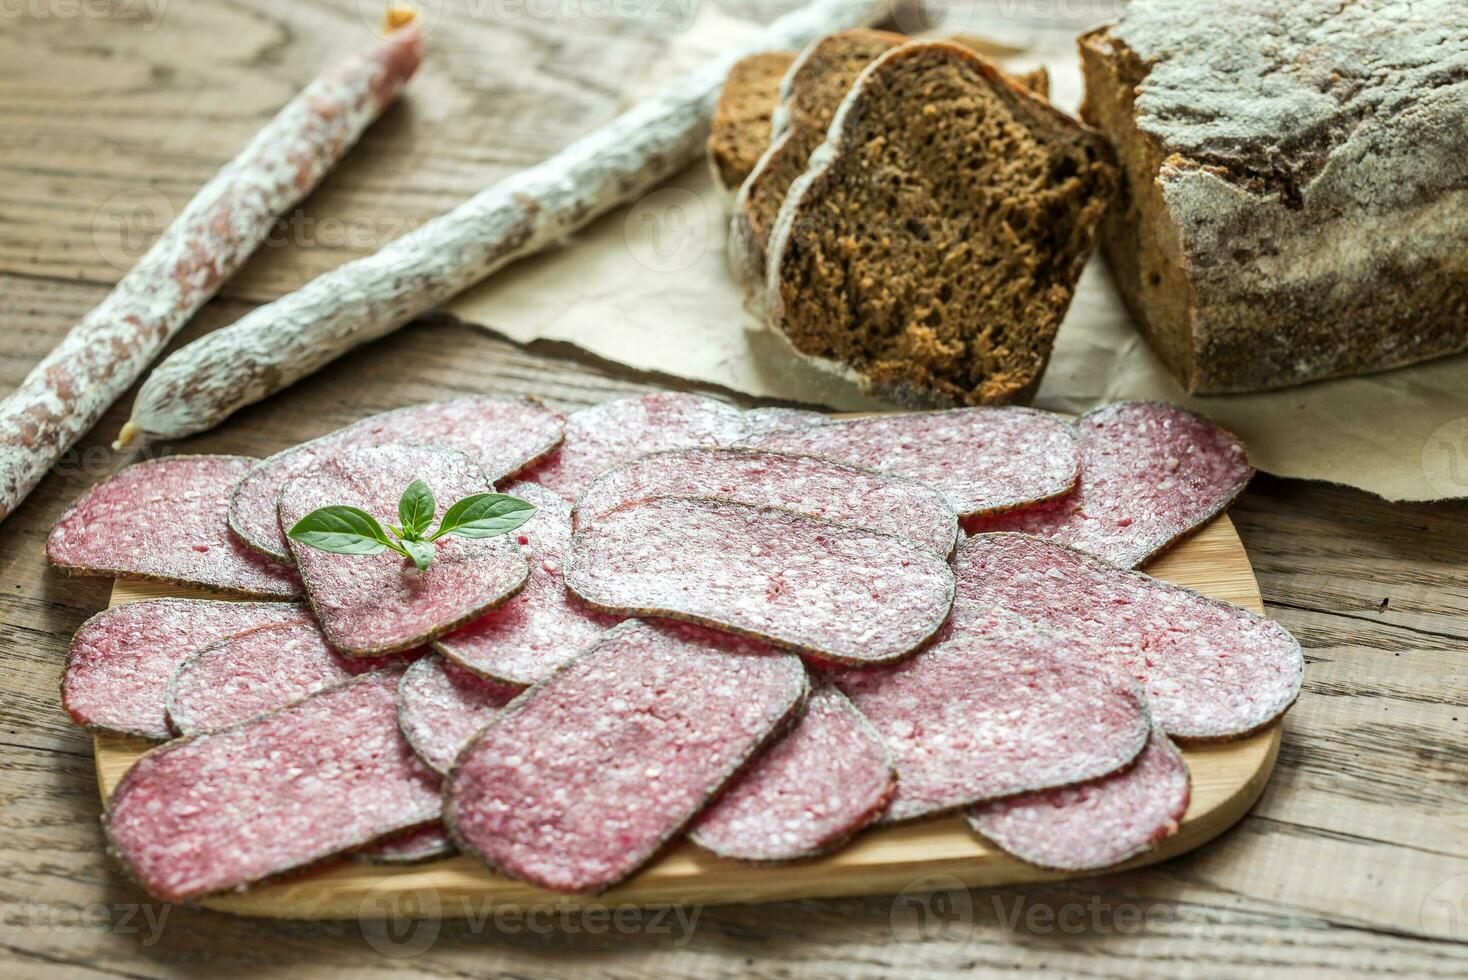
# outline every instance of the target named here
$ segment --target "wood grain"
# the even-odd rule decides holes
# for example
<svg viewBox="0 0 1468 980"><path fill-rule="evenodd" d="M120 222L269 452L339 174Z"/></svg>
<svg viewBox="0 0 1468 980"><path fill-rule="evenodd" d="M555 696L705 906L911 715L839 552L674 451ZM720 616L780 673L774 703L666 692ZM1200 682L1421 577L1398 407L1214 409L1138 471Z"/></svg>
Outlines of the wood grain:
<svg viewBox="0 0 1468 980"><path fill-rule="evenodd" d="M554 905L576 907L588 902L628 906L719 904L900 893L926 875L948 875L967 886L994 886L1094 876L1062 874L1029 866L975 837L957 815L903 826L870 830L836 853L817 860L765 868L714 857L687 843L677 845L628 882L590 900L560 895L491 873L466 856L400 870L345 862L306 876L244 893L205 900L207 907L240 914L290 918L357 919L374 910L384 913L398 903L436 906L446 915L471 913L478 903L491 902L498 908L526 910ZM1239 820L1260 795L1273 768L1279 746L1281 725L1277 723L1249 738L1230 743L1183 749L1192 780L1192 797L1178 833L1125 867L1142 867L1189 851L1216 837ZM1151 570L1160 577L1262 613L1263 606L1244 546L1225 515L1162 556ZM123 775L151 745L135 739L98 735L93 737L99 788L103 799L108 799ZM112 590L111 605L189 592L151 583L119 581Z"/></svg>
<svg viewBox="0 0 1468 980"><path fill-rule="evenodd" d="M967 890L937 881L934 897L828 899L702 908L691 923L632 914L619 925L586 913L534 924L486 914L445 922L429 933L393 932L428 944L393 946L371 925L256 919L151 903L103 856L92 743L58 708L58 680L71 633L108 600L110 581L64 578L45 568L44 535L69 501L124 462L105 448L124 418L115 410L0 528L0 975L22 977L526 977L807 978L968 977L1010 970L1078 977L1460 977L1468 973L1468 920L1440 914L1468 871L1468 502L1396 506L1348 489L1259 477L1230 513L1257 573L1267 612L1300 638L1308 656L1302 697L1286 719L1275 773L1253 811L1207 847L1148 868L1081 881ZM118 228L97 218L109 198L143 185L182 204L330 54L355 47L356 0L193 0L169 3L155 31L119 17L56 16L66 5L6 6L0 40L0 391L12 387L117 278L96 244ZM408 100L389 113L300 210L303 218L363 222L370 230L423 221L610 117L640 69L658 61L666 35L643 24L518 14L514 4L488 5L496 17L464 17L468 0L455 0L431 38L432 53ZM342 360L332 371L241 413L219 430L172 449L264 455L375 411L454 392L535 393L566 409L677 382L625 372L553 344L520 348L441 320L419 324ZM196 337L371 246L319 235L288 235L259 254L185 333ZM1078 32L1113 6L1006 3L1006 37Z"/></svg>

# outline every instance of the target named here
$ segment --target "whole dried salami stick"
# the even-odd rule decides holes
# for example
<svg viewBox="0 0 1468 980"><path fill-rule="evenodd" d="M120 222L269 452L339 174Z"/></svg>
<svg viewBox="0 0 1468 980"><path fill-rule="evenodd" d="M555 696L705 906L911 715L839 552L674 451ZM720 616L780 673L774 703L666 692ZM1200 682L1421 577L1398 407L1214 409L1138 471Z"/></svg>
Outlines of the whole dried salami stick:
<svg viewBox="0 0 1468 980"><path fill-rule="evenodd" d="M729 69L738 58L759 51L798 48L824 34L874 21L893 10L894 0L817 0L775 22L744 48L714 60L544 162L493 185L454 210L401 237L375 253L320 276L306 286L175 352L150 374L118 439L118 447L190 435L216 426L235 411L279 391L359 345L384 336L509 263L544 248L617 205L641 195L703 153L712 110Z"/></svg>
<svg viewBox="0 0 1468 980"><path fill-rule="evenodd" d="M314 80L264 127L241 153L203 187L101 304L83 319L0 405L0 520L4 519L56 462L134 382L168 342L258 247L279 215L307 195L388 104L422 60L422 34L412 23L395 31L368 52L353 57Z"/></svg>

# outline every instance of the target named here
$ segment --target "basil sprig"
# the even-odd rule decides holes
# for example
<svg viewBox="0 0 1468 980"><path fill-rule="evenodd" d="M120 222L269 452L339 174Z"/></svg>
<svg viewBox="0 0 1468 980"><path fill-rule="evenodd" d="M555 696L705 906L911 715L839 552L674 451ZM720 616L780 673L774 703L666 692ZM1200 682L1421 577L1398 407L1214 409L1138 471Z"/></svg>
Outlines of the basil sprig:
<svg viewBox="0 0 1468 980"><path fill-rule="evenodd" d="M451 504L436 529L429 533L438 505L426 482L414 479L401 496L398 508L399 524L384 528L370 513L350 505L334 505L316 509L303 517L287 532L291 539L318 550L347 555L375 555L391 550L413 561L420 571L427 569L437 552L432 543L447 533L471 539L492 538L518 528L532 517L537 508L525 500L499 493L478 493Z"/></svg>

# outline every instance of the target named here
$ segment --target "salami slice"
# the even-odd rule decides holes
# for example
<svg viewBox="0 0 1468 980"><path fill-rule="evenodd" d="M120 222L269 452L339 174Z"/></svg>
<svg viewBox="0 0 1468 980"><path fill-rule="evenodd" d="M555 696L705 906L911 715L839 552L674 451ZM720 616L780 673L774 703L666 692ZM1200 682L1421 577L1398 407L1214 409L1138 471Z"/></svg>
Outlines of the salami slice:
<svg viewBox="0 0 1468 980"><path fill-rule="evenodd" d="M438 772L447 773L462 750L519 692L518 688L487 681L437 656L429 656L412 665L403 676L398 688L398 718L401 731L419 757Z"/></svg>
<svg viewBox="0 0 1468 980"><path fill-rule="evenodd" d="M61 516L47 539L47 558L63 572L160 581L252 597L292 598L301 596L301 583L289 567L264 558L244 546L227 530L226 515L231 487L257 460L239 456L194 455L169 457L130 465L88 491Z"/></svg>
<svg viewBox="0 0 1468 980"><path fill-rule="evenodd" d="M1303 671L1303 654L1297 641L1278 624L1238 607L1118 567L1068 547L1018 533L992 533L969 538L960 545L954 560L960 598L989 609L1010 611L1042 629L1083 635L1098 645L1112 661L1138 678L1146 689L1157 724L1172 737L1190 739L1224 739L1244 736L1278 718L1298 697Z"/></svg>
<svg viewBox="0 0 1468 980"><path fill-rule="evenodd" d="M738 441L744 433L743 411L723 402L694 395L672 392L659 392L637 397L609 401L574 413L568 420L563 444L555 454L524 476L573 502L601 472L619 463L645 453L666 449L726 445Z"/></svg>
<svg viewBox="0 0 1468 980"><path fill-rule="evenodd" d="M689 834L694 843L723 857L760 862L785 861L815 856L833 849L881 815L895 790L896 776L891 757L877 732L835 687L822 683L812 691L806 710L793 729L760 756L695 824Z"/></svg>
<svg viewBox="0 0 1468 980"><path fill-rule="evenodd" d="M380 655L413 648L452 630L512 597L524 584L529 568L512 535L472 540L449 534L436 542L436 557L422 573L409 560L390 551L375 555L344 555L324 552L291 540L290 546L305 587L308 600L330 643L344 654L360 656ZM350 451L285 484L278 504L282 526L290 527L314 509L335 504L361 508L384 524L396 518L399 496L416 479L424 480L435 495L442 513L451 503L490 488L478 464L461 452L434 447L397 445Z"/></svg>
<svg viewBox="0 0 1468 980"><path fill-rule="evenodd" d="M596 608L624 614L663 616L724 629L838 662L875 663L900 659L931 637L944 622L953 601L953 575L947 563L928 549L907 540L832 523L781 510L713 500L663 498L622 507L575 536L566 574L567 586Z"/></svg>
<svg viewBox="0 0 1468 980"><path fill-rule="evenodd" d="M168 685L167 710L173 728L184 736L214 731L286 705L372 670L405 666L403 657L345 657L333 650L314 621L294 624L264 627L223 639L197 652L180 664Z"/></svg>
<svg viewBox="0 0 1468 980"><path fill-rule="evenodd" d="M102 819L113 852L150 896L159 901L180 902L247 887L435 820L440 816L440 778L414 755L397 729L395 699L398 672L372 672L277 711L212 734L177 740L146 754L122 777Z"/></svg>
<svg viewBox="0 0 1468 980"><path fill-rule="evenodd" d="M583 495L576 508L577 527L591 523L621 505L656 497L708 497L755 505L772 506L850 526L864 528L913 540L946 558L953 550L958 530L956 513L940 493L915 481L862 469L819 457L750 449L685 449L650 454L611 469L598 478Z"/></svg>
<svg viewBox="0 0 1468 980"><path fill-rule="evenodd" d="M757 643L693 627L628 621L605 633L592 647L507 707L461 755L445 786L443 819L462 850L515 877L559 891L598 892L633 873L688 823L758 750L799 711L808 689L801 661Z"/></svg>
<svg viewBox="0 0 1468 980"><path fill-rule="evenodd" d="M1144 748L1150 726L1145 699L1135 682L1105 664L1098 650L1077 637L1051 634L1001 621L960 603L939 641L901 664L840 672L832 679L879 732L894 756L898 785L884 820L902 821L956 809L976 802L1094 779L1128 765Z"/></svg>
<svg viewBox="0 0 1468 980"><path fill-rule="evenodd" d="M507 603L435 642L437 650L459 665L494 681L522 686L541 681L619 619L592 609L564 589L563 565L571 537L571 507L563 498L535 484L519 481L503 490L537 506L536 515L519 529L518 540L529 561L530 573L524 589Z"/></svg>
<svg viewBox="0 0 1468 980"><path fill-rule="evenodd" d="M776 407L748 409L744 414L744 432L742 438L747 439L759 434L785 429L821 424L827 421L827 416L820 412L812 410Z"/></svg>
<svg viewBox="0 0 1468 980"><path fill-rule="evenodd" d="M1007 407L880 415L829 421L819 425L755 434L745 440L748 446L825 456L847 463L920 481L943 493L959 515L1000 512L1055 498L1070 491L1077 482L1079 461L1075 431L1071 424L1059 416L1030 409Z"/></svg>
<svg viewBox="0 0 1468 980"><path fill-rule="evenodd" d="M452 856L457 851L441 822L434 822L396 835L353 852L352 857L361 862L384 865L413 865Z"/></svg>
<svg viewBox="0 0 1468 980"><path fill-rule="evenodd" d="M1007 852L1031 864L1066 871L1091 871L1110 867L1150 850L1156 843L1176 833L1191 798L1188 768L1177 750L1162 732L1154 730L1137 762L1119 772L1083 784L987 803L971 809L965 816L970 826Z"/></svg>
<svg viewBox="0 0 1468 980"><path fill-rule="evenodd" d="M491 482L499 482L552 452L562 439L564 417L531 398L470 397L411 406L369 417L332 433L277 453L252 468L237 484L230 499L229 524L236 534L254 549L282 561L289 561L289 549L275 509L279 492L288 481L349 450L389 444L433 444L459 450L477 460Z"/></svg>
<svg viewBox="0 0 1468 980"><path fill-rule="evenodd" d="M73 638L62 680L62 705L75 722L87 729L161 740L172 737L166 714L167 687L175 670L191 654L222 639L261 627L311 623L310 611L301 604L274 602L233 602L221 600L159 599L126 604L100 612L82 625Z"/></svg>
<svg viewBox="0 0 1468 980"><path fill-rule="evenodd" d="M1081 478L1073 491L1049 503L1009 513L976 517L964 522L969 532L1016 531L1048 538L1083 550L1123 567L1135 567L1225 510L1244 489L1252 475L1244 447L1235 437L1202 417L1170 404L1154 402L1127 402L1096 409L1079 419Z"/></svg>

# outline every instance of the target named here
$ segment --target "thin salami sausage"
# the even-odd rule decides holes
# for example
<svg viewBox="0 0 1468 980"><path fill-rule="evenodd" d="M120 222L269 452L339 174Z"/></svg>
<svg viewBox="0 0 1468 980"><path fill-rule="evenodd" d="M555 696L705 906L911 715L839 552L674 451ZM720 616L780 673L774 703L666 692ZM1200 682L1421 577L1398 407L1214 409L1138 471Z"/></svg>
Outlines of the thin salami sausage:
<svg viewBox="0 0 1468 980"><path fill-rule="evenodd" d="M220 730L259 714L271 711L373 670L405 666L405 657L344 657L333 649L314 622L260 628L219 641L190 656L176 669L168 685L167 710L172 727L183 736Z"/></svg>
<svg viewBox="0 0 1468 980"><path fill-rule="evenodd" d="M562 416L530 398L472 397L413 406L373 416L316 439L282 451L257 464L239 481L230 498L229 526L246 544L279 561L289 561L289 549L277 515L277 498L283 485L329 458L349 450L387 444L432 444L460 450L479 462L489 480L497 483L552 452L561 440L565 421Z"/></svg>
<svg viewBox="0 0 1468 980"><path fill-rule="evenodd" d="M130 387L176 333L263 241L278 216L306 196L394 97L401 85L414 73L422 57L422 35L415 24L395 32L373 50L349 60L312 82L197 194L98 307L88 314L0 405L0 521L7 517L54 463L95 424L110 405Z"/></svg>
<svg viewBox="0 0 1468 980"><path fill-rule="evenodd" d="M1074 427L1062 417L1035 410L1009 407L964 409L885 415L827 421L817 425L751 434L744 443L760 448L825 456L850 464L916 480L942 492L960 515L1000 512L1027 506L1068 493L1078 480L1079 457Z"/></svg>
<svg viewBox="0 0 1468 980"><path fill-rule="evenodd" d="M1146 688L1157 725L1176 739L1227 739L1245 736L1280 716L1298 697L1303 673L1303 654L1297 641L1279 625L1246 610L1117 566L1068 547L1020 533L995 533L976 536L961 543L954 560L960 600L1011 613L1042 629L1085 637L1097 645L1111 661L1138 678Z"/></svg>
<svg viewBox="0 0 1468 980"><path fill-rule="evenodd" d="M538 508L533 518L519 529L518 541L529 562L530 572L525 587L509 601L464 627L435 641L435 648L453 662L488 679L519 687L541 681L620 619L592 609L565 589L563 567L571 539L571 507L563 498L535 484L520 481L504 488L504 492L531 502Z"/></svg>
<svg viewBox="0 0 1468 980"><path fill-rule="evenodd" d="M783 647L835 661L855 663L889 662L909 654L935 633L948 615L953 595L953 574L942 557L908 540L839 525L786 511L713 500L663 498L624 506L601 517L596 524L576 534L566 572L566 586L594 607L617 613L680 619L759 638Z"/></svg>
<svg viewBox="0 0 1468 980"><path fill-rule="evenodd" d="M228 530L226 515L231 488L257 460L244 456L173 456L134 464L88 491L60 517L47 539L47 558L66 574L98 575L159 581L251 597L289 599L302 595L302 585L291 567L267 559L240 543Z"/></svg>
<svg viewBox="0 0 1468 980"><path fill-rule="evenodd" d="M805 711L790 732L759 756L725 793L697 820L689 834L694 843L724 857L757 862L776 862L812 857L834 849L883 813L896 787L896 775L891 756L877 731L834 686L822 683L813 690Z"/></svg>
<svg viewBox="0 0 1468 980"><path fill-rule="evenodd" d="M398 718L400 729L418 756L438 772L447 773L464 747L520 692L518 688L487 681L437 656L429 656L415 663L405 673L398 687Z"/></svg>
<svg viewBox="0 0 1468 980"><path fill-rule="evenodd" d="M879 0L816 0L777 20L742 48L715 59L544 162L497 183L458 208L393 241L373 255L346 264L171 355L145 380L126 431L135 439L177 438L213 427L235 411L284 388L359 345L388 334L513 261L565 240L567 235L607 211L650 190L703 154L713 108L731 65L742 56L759 51L798 48L820 36L890 15L890 3Z"/></svg>
<svg viewBox="0 0 1468 980"><path fill-rule="evenodd" d="M1166 735L1155 729L1137 762L1116 773L1078 785L986 803L965 813L970 826L1006 851L1034 865L1065 871L1092 871L1114 866L1148 851L1160 841L1176 833L1190 800L1190 779L1186 764Z"/></svg>
<svg viewBox="0 0 1468 980"><path fill-rule="evenodd" d="M221 600L159 599L126 604L100 612L83 624L72 640L62 680L62 705L75 722L87 729L162 740L173 736L166 715L167 686L176 668L191 654L222 639L262 627L311 623L311 614L304 605L278 602L233 602Z"/></svg>
<svg viewBox="0 0 1468 980"><path fill-rule="evenodd" d="M915 481L891 476L813 456L751 449L696 449L667 451L643 456L603 473L579 499L575 514L577 527L595 522L599 517L623 505L656 497L707 497L760 506L772 506L823 519L913 540L946 558L955 547L958 525L956 514L941 493Z"/></svg>
<svg viewBox="0 0 1468 980"><path fill-rule="evenodd" d="M799 711L808 689L800 660L754 642L677 624L659 626L634 620L617 626L546 681L514 700L460 756L445 784L444 821L461 849L511 876L560 891L597 892L632 874L669 840Z"/></svg>
<svg viewBox="0 0 1468 980"><path fill-rule="evenodd" d="M1252 474L1244 447L1236 438L1204 418L1168 403L1130 402L1111 405L1089 412L1079 420L1081 477L1073 491L1051 502L1008 513L970 518L964 525L971 535L992 531L1018 531L1052 539L1128 568L1135 567L1225 510L1246 486Z"/></svg>
<svg viewBox="0 0 1468 980"><path fill-rule="evenodd" d="M176 740L145 755L123 776L108 804L102 820L112 851L149 895L162 902L184 902L225 891L239 890L439 819L440 779L414 755L397 729L395 698L397 671L372 672L275 712L211 734Z"/></svg>
<svg viewBox="0 0 1468 980"><path fill-rule="evenodd" d="M421 573L410 560L390 551L374 555L343 555L322 551L291 540L290 546L312 608L331 646L350 656L375 656L410 649L449 632L509 599L525 584L529 567L511 535L484 540L447 536L435 541L436 557ZM391 445L348 452L285 484L278 503L281 526L289 528L307 514L326 505L356 506L386 523L397 515L399 495L415 480L425 480L443 509L458 500L490 489L480 466L461 452L433 447Z"/></svg>

